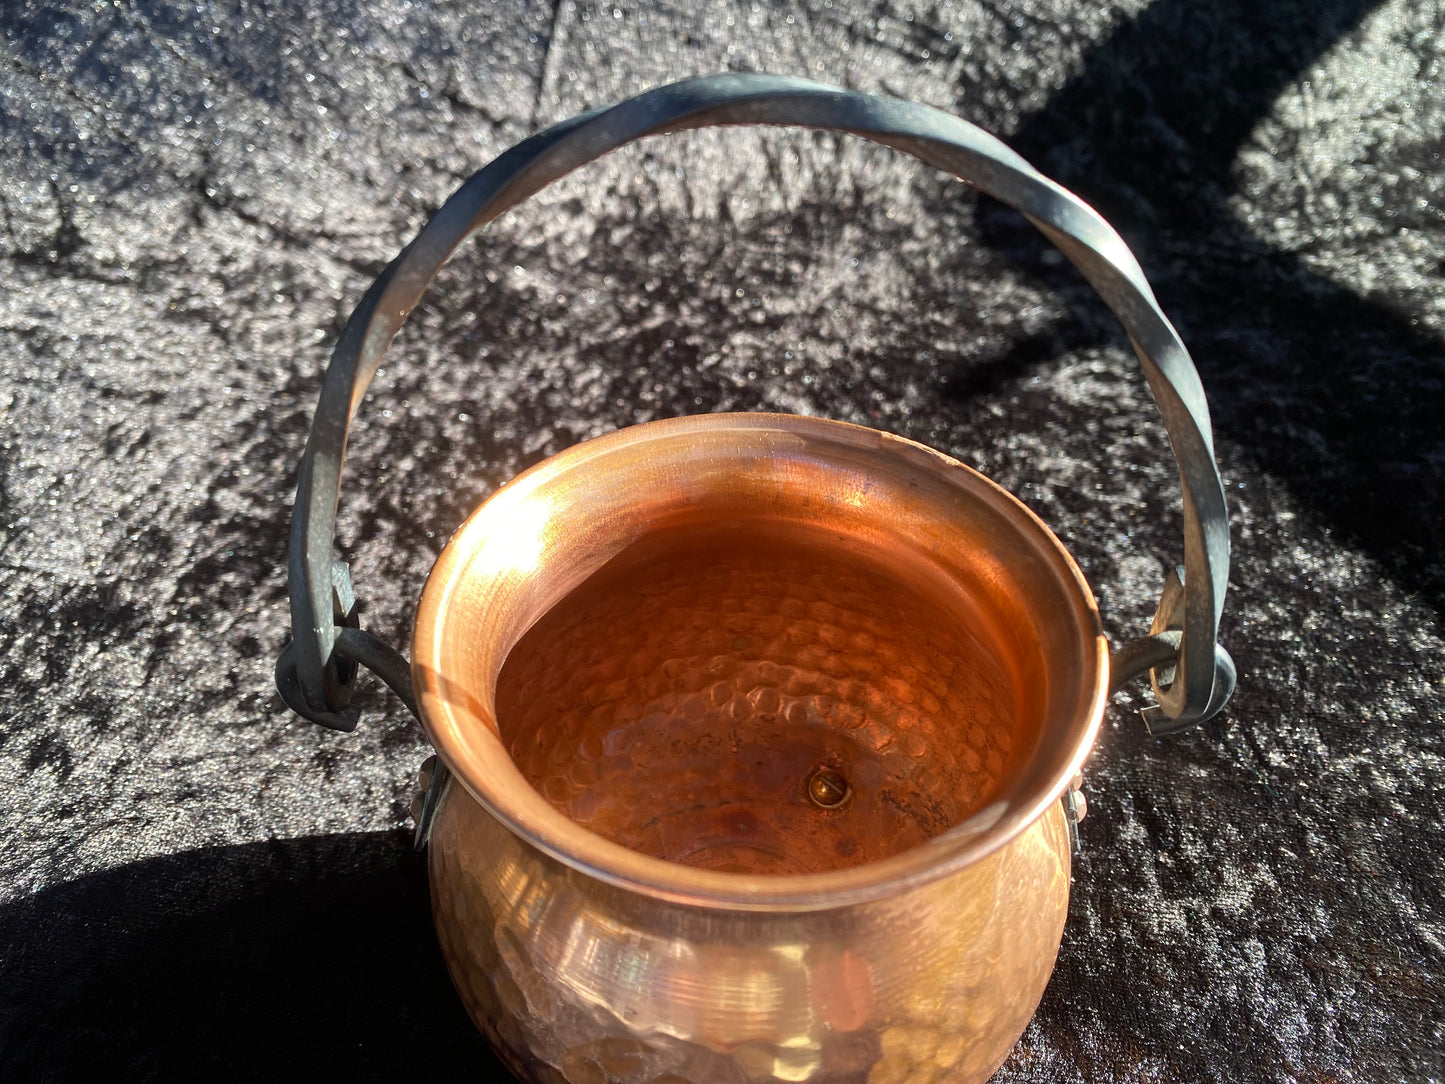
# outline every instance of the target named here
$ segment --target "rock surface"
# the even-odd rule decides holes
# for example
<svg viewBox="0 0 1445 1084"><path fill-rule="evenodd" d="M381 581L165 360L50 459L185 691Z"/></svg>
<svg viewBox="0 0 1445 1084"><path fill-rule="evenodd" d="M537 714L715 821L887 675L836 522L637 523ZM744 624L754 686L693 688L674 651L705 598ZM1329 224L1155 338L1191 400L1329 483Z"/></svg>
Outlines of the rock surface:
<svg viewBox="0 0 1445 1084"><path fill-rule="evenodd" d="M283 560L294 474L330 345L369 281L459 182L507 146L545 124L682 75L726 69L784 72L931 103L982 124L1102 210L1131 243L1203 373L1234 518L1235 558L1224 635L1242 673L1238 695L1215 722L1163 741L1142 734L1135 690L1111 707L1087 777L1090 807L1059 970L1000 1081L1439 1080L1445 1043L1445 643L1445 13L1431 0L1137 0L764 5L376 2L16 3L0 11L0 270L0 838L0 1075L9 1080L248 1078L302 1068L348 1080L455 1071L501 1075L451 994L430 927L424 878L403 834L423 737L395 700L369 692L358 732L337 736L296 721L272 691L271 664L288 634ZM450 530L501 481L550 453L616 426L688 412L769 409L828 415L910 435L980 468L1033 506L1081 562L1116 640L1144 628L1179 549L1178 484L1152 403L1122 334L1079 277L1017 216L899 155L830 135L730 130L647 141L562 182L494 225L448 267L393 348L354 429L340 529L368 628L402 645L421 583Z"/></svg>

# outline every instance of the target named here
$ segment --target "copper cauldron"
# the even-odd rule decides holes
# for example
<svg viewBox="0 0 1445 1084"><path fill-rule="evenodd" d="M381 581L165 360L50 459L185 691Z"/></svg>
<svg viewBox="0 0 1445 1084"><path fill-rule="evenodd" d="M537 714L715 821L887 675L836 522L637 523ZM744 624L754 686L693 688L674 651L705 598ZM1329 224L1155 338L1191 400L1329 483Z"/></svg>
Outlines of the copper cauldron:
<svg viewBox="0 0 1445 1084"><path fill-rule="evenodd" d="M347 703L358 663L376 670L418 714L438 755L418 811L418 839L427 845L436 929L454 981L474 1019L519 1078L536 1082L983 1081L998 1067L1031 1017L1054 965L1067 909L1074 783L1096 733L1111 684L1152 671L1151 729L1170 730L1212 716L1233 690L1234 668L1215 640L1229 557L1226 515L1199 378L1124 244L1093 211L970 124L928 108L782 78L726 74L678 83L559 125L518 145L467 182L368 291L336 347L302 466L292 537L293 640L277 668L282 695L303 716L342 730L356 725ZM1090 590L1059 540L1016 499L974 471L913 441L840 422L770 414L715 414L645 423L565 450L505 485L468 519L441 554L420 599L410 662L357 626L348 573L330 554L341 461L349 420L389 341L444 261L467 235L550 181L621 144L660 131L732 123L801 124L847 131L908 151L1022 209L1092 281L1128 329L1166 422L1184 481L1184 567L1169 577L1151 632L1110 656Z"/></svg>

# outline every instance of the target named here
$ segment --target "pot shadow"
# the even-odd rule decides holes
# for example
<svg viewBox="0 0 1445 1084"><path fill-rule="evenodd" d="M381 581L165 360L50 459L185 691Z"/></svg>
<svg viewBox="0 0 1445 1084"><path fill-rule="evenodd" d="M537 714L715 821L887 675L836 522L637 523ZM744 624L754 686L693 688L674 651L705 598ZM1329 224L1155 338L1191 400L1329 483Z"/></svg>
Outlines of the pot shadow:
<svg viewBox="0 0 1445 1084"><path fill-rule="evenodd" d="M1445 488L1440 485L1445 453L1439 419L1445 415L1445 345L1393 296L1363 296L1344 282L1356 257L1346 249L1325 272L1256 235L1231 204L1240 152L1286 87L1380 6L1382 0L1161 0L1124 24L1087 56L1083 70L1022 123L1008 142L1040 170L1088 200L1116 227L1138 256L1165 311L1178 321L1209 394L1215 431L1232 449L1284 483L1320 526L1377 559L1395 581L1445 616ZM1057 288L1076 291L1071 271L1050 269L1049 244L1013 211L984 198L978 218L982 240ZM1436 150L1427 141L1390 148L1393 164L1431 172ZM964 385L1013 377L1034 359L1011 355L995 364L1003 372L972 374ZM1400 205L1383 215L1394 227L1433 228L1429 215ZM1092 345L1100 336L1097 327L1049 329L1066 347ZM1285 146L1274 153L1298 158L1307 148Z"/></svg>
<svg viewBox="0 0 1445 1084"><path fill-rule="evenodd" d="M123 866L55 886L0 907L0 1079L51 1081L292 1077L353 1080L398 1079L456 1070L473 1079L511 1081L469 1020L448 979L432 927L424 863L402 831L315 837L195 850Z"/></svg>

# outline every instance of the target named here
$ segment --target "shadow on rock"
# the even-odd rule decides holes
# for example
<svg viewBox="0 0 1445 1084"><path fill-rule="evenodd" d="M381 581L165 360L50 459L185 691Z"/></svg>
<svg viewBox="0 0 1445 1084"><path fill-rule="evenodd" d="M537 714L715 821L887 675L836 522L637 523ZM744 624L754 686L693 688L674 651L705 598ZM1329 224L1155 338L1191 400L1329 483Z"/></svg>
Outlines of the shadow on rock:
<svg viewBox="0 0 1445 1084"><path fill-rule="evenodd" d="M468 1019L449 982L432 929L424 866L401 832L307 838L192 851L86 876L0 908L0 1078L7 1080L253 1079L265 1077L390 1081L464 1069L471 1079L510 1081Z"/></svg>

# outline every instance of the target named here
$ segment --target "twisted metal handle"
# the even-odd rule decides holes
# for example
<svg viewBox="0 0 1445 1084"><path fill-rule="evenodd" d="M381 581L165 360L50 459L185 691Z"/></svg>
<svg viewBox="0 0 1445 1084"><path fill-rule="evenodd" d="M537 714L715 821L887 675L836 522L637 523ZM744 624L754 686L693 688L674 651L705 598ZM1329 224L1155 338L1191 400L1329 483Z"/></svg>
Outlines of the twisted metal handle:
<svg viewBox="0 0 1445 1084"><path fill-rule="evenodd" d="M355 727L355 715L347 710L357 661L372 666L406 699L411 692L404 658L356 628L348 574L331 552L348 427L391 340L450 255L482 227L553 181L612 150L646 136L711 126L744 125L799 126L843 131L904 152L958 177L1020 211L1072 261L1124 325L1163 417L1180 473L1183 495L1184 565L1168 579L1150 634L1113 655L1114 687L1149 670L1158 706L1145 716L1154 732L1177 729L1216 714L1234 688L1234 666L1216 640L1227 582L1230 538L1223 487L1214 458L1208 410L1199 376L1177 333L1161 311L1135 258L1115 231L1086 203L1042 175L997 139L971 124L928 106L870 96L792 78L734 72L684 80L555 125L508 150L465 182L370 287L353 313L333 353L301 464L290 538L289 577L293 639L277 665L278 686L290 707L308 719L340 730Z"/></svg>

